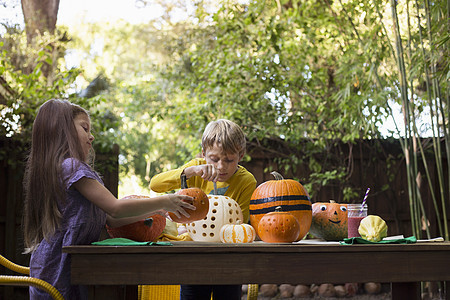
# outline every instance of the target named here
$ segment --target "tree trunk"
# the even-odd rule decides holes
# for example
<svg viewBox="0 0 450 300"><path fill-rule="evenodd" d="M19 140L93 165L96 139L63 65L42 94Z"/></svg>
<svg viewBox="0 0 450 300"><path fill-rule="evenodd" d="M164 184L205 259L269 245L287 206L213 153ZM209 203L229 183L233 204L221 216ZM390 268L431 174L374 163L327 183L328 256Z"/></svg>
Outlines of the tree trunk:
<svg viewBox="0 0 450 300"><path fill-rule="evenodd" d="M37 34L42 34L46 31L53 34L55 30L60 0L21 0L23 14L26 27L27 41L30 45Z"/></svg>
<svg viewBox="0 0 450 300"><path fill-rule="evenodd" d="M55 31L60 0L21 0L22 8L24 19L28 45L33 47L35 43L35 38L42 35L47 32L53 35ZM53 44L49 44L50 48L47 51L52 63L48 63L46 59L41 69L42 73L46 78L50 85L53 81L53 76L56 58L58 54L58 50Z"/></svg>

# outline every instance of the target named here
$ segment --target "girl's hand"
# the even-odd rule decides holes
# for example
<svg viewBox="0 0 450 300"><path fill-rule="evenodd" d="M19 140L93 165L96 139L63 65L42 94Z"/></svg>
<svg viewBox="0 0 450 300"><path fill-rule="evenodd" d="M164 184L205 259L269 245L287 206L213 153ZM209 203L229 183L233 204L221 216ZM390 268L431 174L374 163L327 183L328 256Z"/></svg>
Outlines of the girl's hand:
<svg viewBox="0 0 450 300"><path fill-rule="evenodd" d="M202 164L204 165L193 166L189 167L184 170L185 173L187 178L189 178L193 176L199 176L203 179L207 181L210 181L217 182L217 181L219 174L217 170L214 165L210 164Z"/></svg>
<svg viewBox="0 0 450 300"><path fill-rule="evenodd" d="M186 211L185 209L196 210L196 206L192 205L193 201L193 198L189 196L183 195L173 194L169 194L167 195L166 196L168 201L166 201L166 205L165 209L166 211L174 213L177 217L181 217L181 215L186 216L184 217L189 217L189 215Z"/></svg>

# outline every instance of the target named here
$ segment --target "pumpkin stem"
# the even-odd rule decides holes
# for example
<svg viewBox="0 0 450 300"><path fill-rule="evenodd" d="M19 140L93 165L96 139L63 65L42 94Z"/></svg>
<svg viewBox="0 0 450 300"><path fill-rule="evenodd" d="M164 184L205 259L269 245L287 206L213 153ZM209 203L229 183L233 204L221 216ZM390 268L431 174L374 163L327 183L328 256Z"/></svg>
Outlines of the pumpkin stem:
<svg viewBox="0 0 450 300"><path fill-rule="evenodd" d="M281 212L282 211L282 207L281 206L277 206L275 209L276 212Z"/></svg>
<svg viewBox="0 0 450 300"><path fill-rule="evenodd" d="M153 220L150 216L148 219L147 217L144 221L144 223L147 227L151 227L153 223Z"/></svg>
<svg viewBox="0 0 450 300"><path fill-rule="evenodd" d="M331 204L332 203L336 203L335 200L329 200Z"/></svg>
<svg viewBox="0 0 450 300"><path fill-rule="evenodd" d="M275 178L275 180L282 180L284 179L282 175L279 173L275 171L274 171L269 174L273 175Z"/></svg>

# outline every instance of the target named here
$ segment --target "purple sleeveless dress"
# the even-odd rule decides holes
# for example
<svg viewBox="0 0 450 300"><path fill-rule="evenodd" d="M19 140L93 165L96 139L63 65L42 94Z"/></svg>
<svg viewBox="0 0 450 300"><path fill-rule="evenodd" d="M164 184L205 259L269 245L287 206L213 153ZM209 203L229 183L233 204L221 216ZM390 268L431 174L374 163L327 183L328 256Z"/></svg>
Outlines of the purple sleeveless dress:
<svg viewBox="0 0 450 300"><path fill-rule="evenodd" d="M96 180L103 184L103 182L97 173L86 164L73 159L65 159L62 166L63 176L66 180L66 188L67 198L65 204L61 204L62 222L61 226L49 240L50 241L42 240L36 250L32 253L30 263L30 276L39 278L51 284L56 287L66 300L77 299L88 299L88 290L86 286L75 286L70 284L70 256L62 251L62 246L77 245L88 245L95 241L98 241L100 234L106 223L106 213L94 205L75 189L71 186L83 177ZM52 299L46 292L37 288L29 287L30 299Z"/></svg>

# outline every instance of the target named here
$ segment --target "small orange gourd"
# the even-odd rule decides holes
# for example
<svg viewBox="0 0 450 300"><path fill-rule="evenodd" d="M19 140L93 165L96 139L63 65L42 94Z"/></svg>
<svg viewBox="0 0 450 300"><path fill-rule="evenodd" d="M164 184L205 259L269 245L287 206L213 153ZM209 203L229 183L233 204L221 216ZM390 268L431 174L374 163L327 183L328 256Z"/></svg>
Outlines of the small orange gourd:
<svg viewBox="0 0 450 300"><path fill-rule="evenodd" d="M258 225L258 234L262 241L270 243L290 243L297 240L300 233L300 225L296 217L290 213L281 211L280 205L275 211L267 214L262 217Z"/></svg>
<svg viewBox="0 0 450 300"><path fill-rule="evenodd" d="M188 223L204 219L208 213L209 209L209 201L208 197L204 191L199 188L194 187L190 188L187 187L187 183L185 177L182 177L181 182L182 189L177 192L177 194L190 196L194 199L191 204L195 206L196 210L185 209L189 216L190 217L186 217L182 215L178 217L173 213L169 211L169 215L172 221L179 223Z"/></svg>
<svg viewBox="0 0 450 300"><path fill-rule="evenodd" d="M250 243L254 241L256 237L256 231L251 225L247 224L243 224L239 221L235 224L226 224L221 227L220 234L220 240L224 243Z"/></svg>

